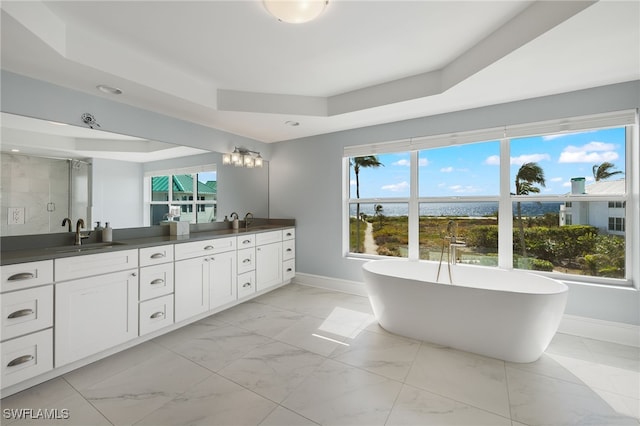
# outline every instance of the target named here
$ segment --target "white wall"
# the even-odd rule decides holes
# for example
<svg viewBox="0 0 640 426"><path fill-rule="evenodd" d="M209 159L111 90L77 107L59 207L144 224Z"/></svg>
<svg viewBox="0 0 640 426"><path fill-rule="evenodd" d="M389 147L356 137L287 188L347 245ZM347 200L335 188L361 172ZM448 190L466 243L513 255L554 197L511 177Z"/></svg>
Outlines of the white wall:
<svg viewBox="0 0 640 426"><path fill-rule="evenodd" d="M640 107L640 81L626 83L470 110L462 111L277 143L273 149L271 163L270 205L271 217L296 218L296 268L298 272L358 282L362 282L361 266L363 261L345 258L342 252L342 155L344 146L387 141L420 136L440 134L599 113ZM569 314L640 325L640 293L635 289L631 290L600 286L588 286L570 283L571 288L567 310ZM627 235L634 240L636 258L638 251L638 224L628 228ZM630 262L634 272L634 280L636 287L640 278L640 262L633 258ZM638 195L634 193L634 203L638 209Z"/></svg>

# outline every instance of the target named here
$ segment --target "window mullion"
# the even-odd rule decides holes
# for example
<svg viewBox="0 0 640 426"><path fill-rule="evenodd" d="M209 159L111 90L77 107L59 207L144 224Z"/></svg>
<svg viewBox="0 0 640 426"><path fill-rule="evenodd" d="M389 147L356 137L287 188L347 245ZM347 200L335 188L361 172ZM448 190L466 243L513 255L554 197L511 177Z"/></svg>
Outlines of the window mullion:
<svg viewBox="0 0 640 426"><path fill-rule="evenodd" d="M408 260L419 260L419 223L418 182L418 151L410 151L410 193L408 210L409 214L408 219Z"/></svg>
<svg viewBox="0 0 640 426"><path fill-rule="evenodd" d="M512 204L510 192L510 154L509 139L502 139L500 142L500 192L498 222L498 266L502 268L509 269L513 269L513 235Z"/></svg>

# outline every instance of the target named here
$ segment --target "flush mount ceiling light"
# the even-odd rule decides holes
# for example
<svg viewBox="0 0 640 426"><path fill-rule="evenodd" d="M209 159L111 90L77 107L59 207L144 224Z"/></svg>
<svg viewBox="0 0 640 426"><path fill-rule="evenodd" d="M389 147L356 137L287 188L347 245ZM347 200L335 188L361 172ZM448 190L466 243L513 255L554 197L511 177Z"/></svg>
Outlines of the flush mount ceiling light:
<svg viewBox="0 0 640 426"><path fill-rule="evenodd" d="M259 152L255 151L247 150L249 149L235 147L233 153L227 153L223 154L222 159L223 165L233 165L237 167L255 168L259 168L263 167L263 159Z"/></svg>
<svg viewBox="0 0 640 426"><path fill-rule="evenodd" d="M318 17L323 11L328 3L328 0L263 0L264 5L268 12L282 22L291 23L303 23L308 22Z"/></svg>
<svg viewBox="0 0 640 426"><path fill-rule="evenodd" d="M106 85L101 85L103 84L96 86L96 88L104 93L115 95L118 95L123 93L121 89L114 87L113 87Z"/></svg>

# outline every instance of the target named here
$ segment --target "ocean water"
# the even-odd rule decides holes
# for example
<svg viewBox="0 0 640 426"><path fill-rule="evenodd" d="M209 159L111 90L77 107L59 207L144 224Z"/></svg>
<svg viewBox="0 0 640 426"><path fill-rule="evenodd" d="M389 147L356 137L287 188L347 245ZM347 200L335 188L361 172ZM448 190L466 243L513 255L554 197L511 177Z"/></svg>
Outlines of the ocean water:
<svg viewBox="0 0 640 426"><path fill-rule="evenodd" d="M457 203L421 203L419 209L419 216L445 216L468 217L473 217L496 216L498 209L498 202L459 202ZM360 203L360 212L370 216L375 215L375 206L379 204L383 206L381 213L386 216L408 216L408 204L402 203ZM531 217L542 216L547 213L559 213L561 203L555 202L522 202L522 212L523 216ZM350 204L350 216L356 216L356 204ZM513 203L513 210L515 215L515 203Z"/></svg>

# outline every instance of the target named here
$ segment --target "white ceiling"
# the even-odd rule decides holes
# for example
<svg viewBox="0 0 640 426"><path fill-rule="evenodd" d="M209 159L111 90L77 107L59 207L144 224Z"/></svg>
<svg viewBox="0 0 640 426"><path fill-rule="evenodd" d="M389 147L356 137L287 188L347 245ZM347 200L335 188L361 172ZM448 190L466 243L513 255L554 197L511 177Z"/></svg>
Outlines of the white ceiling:
<svg viewBox="0 0 640 426"><path fill-rule="evenodd" d="M361 1L331 0L322 16L311 23L295 25L279 22L268 14L260 1L2 1L2 69L266 142L278 141L633 80L640 79L640 1L502 1ZM122 88L122 95L108 95L96 90L98 83ZM285 121L298 121L300 126L287 126Z"/></svg>

